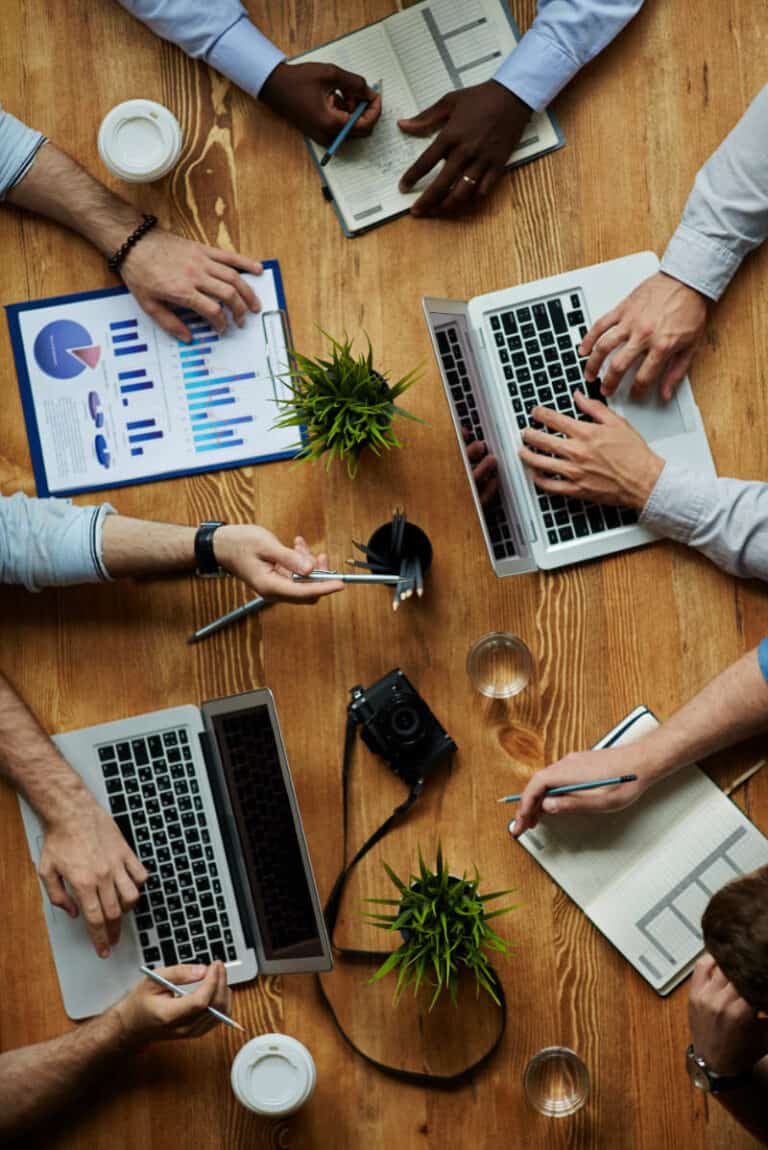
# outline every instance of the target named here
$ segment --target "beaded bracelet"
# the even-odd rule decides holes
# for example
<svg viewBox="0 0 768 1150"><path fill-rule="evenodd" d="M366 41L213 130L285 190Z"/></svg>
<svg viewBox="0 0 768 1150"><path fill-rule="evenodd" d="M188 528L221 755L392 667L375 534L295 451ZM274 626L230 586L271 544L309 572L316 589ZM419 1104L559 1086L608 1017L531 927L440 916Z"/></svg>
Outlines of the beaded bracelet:
<svg viewBox="0 0 768 1150"><path fill-rule="evenodd" d="M150 214L143 213L143 221L127 238L120 248L111 255L107 261L109 269L114 272L118 271L121 265L133 246L158 223L157 217Z"/></svg>

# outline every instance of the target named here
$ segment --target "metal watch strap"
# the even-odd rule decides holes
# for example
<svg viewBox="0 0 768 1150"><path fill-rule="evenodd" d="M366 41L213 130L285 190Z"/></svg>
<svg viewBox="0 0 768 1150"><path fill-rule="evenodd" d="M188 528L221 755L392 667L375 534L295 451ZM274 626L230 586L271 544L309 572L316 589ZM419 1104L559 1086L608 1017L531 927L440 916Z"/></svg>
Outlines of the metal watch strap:
<svg viewBox="0 0 768 1150"><path fill-rule="evenodd" d="M224 525L224 521L205 521L199 527L195 536L194 547L196 563L196 572L199 577L214 577L224 575L224 571L217 562L214 551L213 539L215 531L220 527Z"/></svg>
<svg viewBox="0 0 768 1150"><path fill-rule="evenodd" d="M690 1044L686 1052L686 1059L692 1081L697 1088L717 1094L743 1086L750 1080L751 1070L735 1075L727 1075L719 1074L711 1069L704 1058L696 1053L693 1044ZM706 1082L708 1086L704 1086L697 1076L690 1073L690 1068L692 1063Z"/></svg>

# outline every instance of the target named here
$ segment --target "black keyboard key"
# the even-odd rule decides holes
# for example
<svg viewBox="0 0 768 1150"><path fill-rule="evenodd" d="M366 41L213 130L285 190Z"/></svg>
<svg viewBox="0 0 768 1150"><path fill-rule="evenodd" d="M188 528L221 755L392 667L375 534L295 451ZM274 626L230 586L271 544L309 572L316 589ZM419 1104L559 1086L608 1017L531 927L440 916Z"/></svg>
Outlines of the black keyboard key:
<svg viewBox="0 0 768 1150"><path fill-rule="evenodd" d="M188 746L184 746L182 749L182 756L185 761L191 760L192 756L191 748Z"/></svg>
<svg viewBox="0 0 768 1150"><path fill-rule="evenodd" d="M580 514L574 516L572 521L574 530L577 537L580 538L588 536L590 532L588 523L585 515Z"/></svg>
<svg viewBox="0 0 768 1150"><path fill-rule="evenodd" d="M120 762L126 762L131 761L131 749L129 743L124 742L117 745L117 756Z"/></svg>
<svg viewBox="0 0 768 1150"><path fill-rule="evenodd" d="M558 531L551 529L547 531L548 540L552 544L557 544L559 541Z"/></svg>
<svg viewBox="0 0 768 1150"><path fill-rule="evenodd" d="M213 881L212 888L215 894L219 895L222 891L221 882L217 879ZM211 866L211 874L214 875L216 874L216 870L215 866Z"/></svg>
<svg viewBox="0 0 768 1150"><path fill-rule="evenodd" d="M539 387L545 387L549 382L549 375L544 371L537 372L534 373L534 383Z"/></svg>
<svg viewBox="0 0 768 1150"><path fill-rule="evenodd" d="M512 361L513 365L517 368L524 367L526 366L526 357L521 353L517 353L512 356Z"/></svg>
<svg viewBox="0 0 768 1150"><path fill-rule="evenodd" d="M571 327L582 325L584 321L584 317L581 311L577 310L568 314L567 319L568 325Z"/></svg>
<svg viewBox="0 0 768 1150"><path fill-rule="evenodd" d="M156 947L150 947L144 951L143 957L147 965L161 962L161 951Z"/></svg>
<svg viewBox="0 0 768 1150"><path fill-rule="evenodd" d="M528 400L535 399L535 390L532 384L528 383L520 388L520 394L523 400Z"/></svg>
<svg viewBox="0 0 768 1150"><path fill-rule="evenodd" d="M437 334L437 342L441 353L446 354L450 352L450 344L445 331L439 331Z"/></svg>
<svg viewBox="0 0 768 1150"><path fill-rule="evenodd" d="M572 309L576 309L580 308L581 304L580 298L577 293L573 293L570 297L570 305Z"/></svg>
<svg viewBox="0 0 768 1150"><path fill-rule="evenodd" d="M635 510L628 508L618 508L619 514L622 525L633 525L637 523L638 515Z"/></svg>
<svg viewBox="0 0 768 1150"><path fill-rule="evenodd" d="M166 747L176 747L178 742L175 731L168 731L163 734L163 742Z"/></svg>
<svg viewBox="0 0 768 1150"><path fill-rule="evenodd" d="M544 369L544 362L543 358L539 355L532 355L529 361L529 365L532 370L537 371Z"/></svg>
<svg viewBox="0 0 768 1150"><path fill-rule="evenodd" d="M544 349L544 358L547 363L553 363L558 361L558 353L556 348L552 347L548 347Z"/></svg>
<svg viewBox="0 0 768 1150"><path fill-rule="evenodd" d="M517 379L518 383L527 383L531 378L531 373L527 367L519 368L517 372Z"/></svg>
<svg viewBox="0 0 768 1150"><path fill-rule="evenodd" d="M182 898L185 904L196 904L198 900L198 894L195 888L187 886L182 890Z"/></svg>
<svg viewBox="0 0 768 1150"><path fill-rule="evenodd" d="M553 329L557 333L562 333L567 330L567 326L563 309L559 299L548 301L548 307Z"/></svg>
<svg viewBox="0 0 768 1150"><path fill-rule="evenodd" d="M587 505L587 516L592 532L600 532L604 530L603 518L599 507L592 505Z"/></svg>
<svg viewBox="0 0 768 1150"><path fill-rule="evenodd" d="M218 959L222 961L226 961L226 955L225 948L222 942L216 941L211 944L211 953L214 959Z"/></svg>
<svg viewBox="0 0 768 1150"><path fill-rule="evenodd" d="M491 326L494 331L498 331L501 325L501 321L498 315L491 316Z"/></svg>
<svg viewBox="0 0 768 1150"><path fill-rule="evenodd" d="M235 961L236 957L236 952L235 947L231 946L227 948L227 961Z"/></svg>
<svg viewBox="0 0 768 1150"><path fill-rule="evenodd" d="M583 340L587 334L587 330L588 330L586 326L582 326L579 331L579 336L580 340Z"/></svg>
<svg viewBox="0 0 768 1150"><path fill-rule="evenodd" d="M207 932L209 939L220 939L222 935L221 927L216 923L215 923L208 926Z"/></svg>
<svg viewBox="0 0 768 1150"><path fill-rule="evenodd" d="M577 357L575 353L571 350L564 352L562 356L562 362L567 366L576 365L577 361Z"/></svg>
<svg viewBox="0 0 768 1150"><path fill-rule="evenodd" d="M607 402L605 397L601 393L602 381L598 378L591 382L585 382L585 388L586 392L589 397L605 404Z"/></svg>
<svg viewBox="0 0 768 1150"><path fill-rule="evenodd" d="M572 383L581 383L581 373L578 367L569 367L566 371L566 379Z"/></svg>
<svg viewBox="0 0 768 1150"><path fill-rule="evenodd" d="M499 359L502 364L509 364L509 354L505 348L504 348L499 351Z"/></svg>
<svg viewBox="0 0 768 1150"><path fill-rule="evenodd" d="M167 756L168 762L172 764L177 764L181 762L181 751L176 747L169 750Z"/></svg>
<svg viewBox="0 0 768 1150"><path fill-rule="evenodd" d="M566 379L560 378L553 381L552 386L556 395L566 395L570 401L570 393L565 380Z"/></svg>
<svg viewBox="0 0 768 1150"><path fill-rule="evenodd" d="M162 742L159 735L151 735L148 740L148 744L150 753L153 758L160 757L163 753Z"/></svg>
<svg viewBox="0 0 768 1150"><path fill-rule="evenodd" d="M172 935L172 929L169 923L166 921L157 925L157 931L158 937L161 941L169 939Z"/></svg>
<svg viewBox="0 0 768 1150"><path fill-rule="evenodd" d="M176 910L171 915L171 924L175 931L182 928L186 925L186 917L182 910Z"/></svg>
<svg viewBox="0 0 768 1150"><path fill-rule="evenodd" d="M173 792L169 790L161 793L160 797L161 805L166 808L175 804L175 796Z"/></svg>
<svg viewBox="0 0 768 1150"><path fill-rule="evenodd" d="M513 352L521 350L523 345L522 340L518 334L509 338L508 343L509 350Z"/></svg>
<svg viewBox="0 0 768 1150"><path fill-rule="evenodd" d="M546 306L542 302L533 306L532 310L534 322L539 330L550 328L549 317Z"/></svg>
<svg viewBox="0 0 768 1150"><path fill-rule="evenodd" d="M517 309L517 318L520 323L529 322L531 318L530 310L527 306Z"/></svg>
<svg viewBox="0 0 768 1150"><path fill-rule="evenodd" d="M171 940L162 940L161 947L164 967L173 966L178 964L178 957L176 948Z"/></svg>
<svg viewBox="0 0 768 1150"><path fill-rule="evenodd" d="M99 759L101 763L105 763L115 760L115 747L111 746L100 747L98 751Z"/></svg>
<svg viewBox="0 0 768 1150"><path fill-rule="evenodd" d="M132 745L134 762L139 766L143 766L149 762L149 757L144 739L137 739L132 741Z"/></svg>
<svg viewBox="0 0 768 1150"><path fill-rule="evenodd" d="M181 888L193 886L193 879L191 871L188 869L181 869L178 873L178 881Z"/></svg>
<svg viewBox="0 0 768 1150"><path fill-rule="evenodd" d="M203 914L203 919L206 924L212 925L218 923L218 915L216 910L212 907L204 909Z"/></svg>
<svg viewBox="0 0 768 1150"><path fill-rule="evenodd" d="M570 522L569 512L564 508L554 511L554 521L557 526L562 527Z"/></svg>
<svg viewBox="0 0 768 1150"><path fill-rule="evenodd" d="M554 398L552 391L548 386L539 390L539 402L544 405L552 403Z"/></svg>
<svg viewBox="0 0 768 1150"><path fill-rule="evenodd" d="M603 514L607 530L614 529L620 526L621 522L618 510L617 508L605 506L603 509Z"/></svg>
<svg viewBox="0 0 768 1150"><path fill-rule="evenodd" d="M501 348L505 346L505 337L501 332L497 331L494 336L495 342L497 347Z"/></svg>
<svg viewBox="0 0 768 1150"><path fill-rule="evenodd" d="M502 320L504 331L509 335L514 335L517 331L517 326L513 313L509 312L503 315Z"/></svg>
<svg viewBox="0 0 768 1150"><path fill-rule="evenodd" d="M525 344L525 351L529 357L538 353L539 349L539 343L535 340L528 340Z"/></svg>
<svg viewBox="0 0 768 1150"><path fill-rule="evenodd" d="M557 342L557 344L561 351L567 351L572 349L572 342L569 336L559 336Z"/></svg>
<svg viewBox="0 0 768 1150"><path fill-rule="evenodd" d="M106 790L108 795L118 794L122 792L122 780L119 778L112 778L107 781L106 786Z"/></svg>
<svg viewBox="0 0 768 1150"><path fill-rule="evenodd" d="M151 930L153 926L153 920L151 915L137 915L135 919L138 930L144 932Z"/></svg>
<svg viewBox="0 0 768 1150"><path fill-rule="evenodd" d="M114 820L128 845L135 854L135 844L131 822L128 815L116 813L114 806L112 808ZM151 876L147 884L150 889L154 876Z"/></svg>
<svg viewBox="0 0 768 1150"><path fill-rule="evenodd" d="M126 778L124 782L125 791L129 794L139 794L140 787L137 778Z"/></svg>
<svg viewBox="0 0 768 1150"><path fill-rule="evenodd" d="M171 843L172 854L176 857L178 857L186 854L186 844L183 838L176 838Z"/></svg>
<svg viewBox="0 0 768 1150"><path fill-rule="evenodd" d="M573 530L571 526L565 526L560 529L560 540L564 542L572 540L574 536Z"/></svg>
<svg viewBox="0 0 768 1150"><path fill-rule="evenodd" d="M102 768L102 773L104 778L107 779L113 778L119 775L119 764L115 761L105 764Z"/></svg>
<svg viewBox="0 0 768 1150"><path fill-rule="evenodd" d="M563 376L563 370L562 366L558 363L553 363L550 368L550 375L554 380Z"/></svg>
<svg viewBox="0 0 768 1150"><path fill-rule="evenodd" d="M527 323L522 326L521 331L521 335L524 340L532 340L536 335L536 330L533 324Z"/></svg>
<svg viewBox="0 0 768 1150"><path fill-rule="evenodd" d="M539 340L542 347L546 347L554 345L555 341L555 335L549 330L540 333Z"/></svg>
<svg viewBox="0 0 768 1150"><path fill-rule="evenodd" d="M140 794L131 794L128 799L128 806L131 811L137 811L143 808L143 801Z"/></svg>

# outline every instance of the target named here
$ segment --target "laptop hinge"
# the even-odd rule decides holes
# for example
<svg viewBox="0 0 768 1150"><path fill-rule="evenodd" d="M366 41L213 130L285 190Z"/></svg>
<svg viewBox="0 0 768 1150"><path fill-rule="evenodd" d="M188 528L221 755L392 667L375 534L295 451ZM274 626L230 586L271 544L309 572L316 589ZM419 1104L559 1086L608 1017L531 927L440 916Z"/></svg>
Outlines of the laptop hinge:
<svg viewBox="0 0 768 1150"><path fill-rule="evenodd" d="M236 861L240 850L240 844L235 829L235 824L228 800L222 792L221 776L216 768L210 742L210 737L206 731L201 731L198 735L217 814L222 841L229 865L230 879L237 903L245 944L250 949L256 949L256 941L253 929L254 913L245 896L239 876L239 868Z"/></svg>

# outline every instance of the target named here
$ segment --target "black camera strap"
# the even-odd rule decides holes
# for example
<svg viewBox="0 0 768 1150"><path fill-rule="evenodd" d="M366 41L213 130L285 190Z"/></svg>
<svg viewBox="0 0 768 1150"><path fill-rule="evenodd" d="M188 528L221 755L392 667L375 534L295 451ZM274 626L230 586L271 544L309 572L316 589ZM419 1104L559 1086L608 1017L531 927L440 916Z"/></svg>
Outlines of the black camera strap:
<svg viewBox="0 0 768 1150"><path fill-rule="evenodd" d="M347 865L348 831L348 795L350 771L357 726L355 717L348 714L345 735L342 776L343 826L343 865L324 908L324 913L331 944L336 955L346 960L361 962L383 962L391 952L361 950L336 946L334 935L344 889L352 870L377 842L386 836L398 821L416 802L423 790L424 779L420 778L411 786L408 796L363 844ZM489 1062L499 1047L506 1029L507 1013L506 1001L502 983L494 969L490 966L489 974L500 1004L500 1019L498 1031L490 1047L475 1061L461 1071L448 1075L442 1075L413 1071L380 1062L359 1048L344 1029L327 994L322 977L317 973L316 980L321 998L342 1038L356 1054L385 1075L410 1084L445 1089L453 1089L468 1083L477 1072Z"/></svg>

